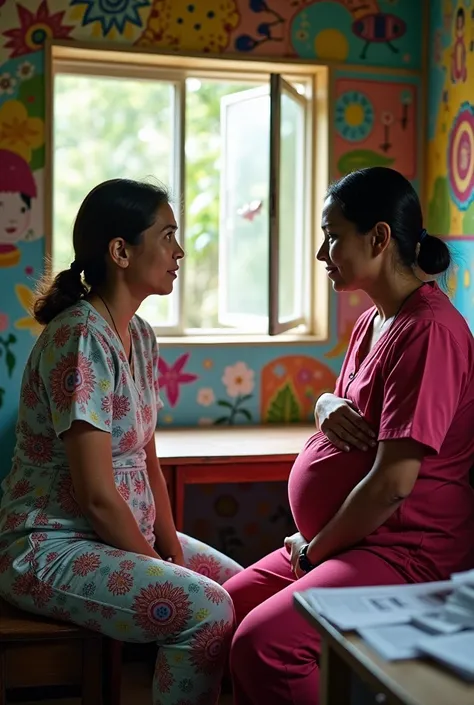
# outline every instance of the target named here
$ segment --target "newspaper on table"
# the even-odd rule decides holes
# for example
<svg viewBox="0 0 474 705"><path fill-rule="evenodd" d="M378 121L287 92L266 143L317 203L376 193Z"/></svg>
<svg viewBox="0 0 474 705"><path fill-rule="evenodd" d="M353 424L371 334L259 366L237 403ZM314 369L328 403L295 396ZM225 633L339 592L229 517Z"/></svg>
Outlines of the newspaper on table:
<svg viewBox="0 0 474 705"><path fill-rule="evenodd" d="M326 618L341 630L357 630L366 643L387 660L410 659L429 656L443 663L465 679L474 681L474 570L452 575L452 580L418 584L372 587L311 589L301 594L308 608Z"/></svg>

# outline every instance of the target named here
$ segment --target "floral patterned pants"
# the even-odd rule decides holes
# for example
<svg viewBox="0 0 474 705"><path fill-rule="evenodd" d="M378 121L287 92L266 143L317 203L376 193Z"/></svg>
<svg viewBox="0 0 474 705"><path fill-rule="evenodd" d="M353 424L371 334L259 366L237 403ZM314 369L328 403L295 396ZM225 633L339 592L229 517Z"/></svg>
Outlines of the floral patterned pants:
<svg viewBox="0 0 474 705"><path fill-rule="evenodd" d="M156 642L159 646L153 683L154 705L215 705L219 695L220 683L234 628L234 610L229 594L219 585L241 571L241 566L217 551L191 538L179 534L185 557L186 568L137 554L115 549L102 543L63 535L36 532L16 539L0 549L0 592L5 599L28 611L76 623L118 640L133 642Z"/></svg>

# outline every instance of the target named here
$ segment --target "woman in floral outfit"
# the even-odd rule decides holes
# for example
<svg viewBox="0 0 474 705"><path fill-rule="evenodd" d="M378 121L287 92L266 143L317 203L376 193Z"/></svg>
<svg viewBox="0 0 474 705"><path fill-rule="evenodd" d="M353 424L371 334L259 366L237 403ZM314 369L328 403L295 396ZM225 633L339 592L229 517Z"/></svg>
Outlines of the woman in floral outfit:
<svg viewBox="0 0 474 705"><path fill-rule="evenodd" d="M27 610L76 623L116 639L135 642L155 641L159 648L153 687L155 705L216 705L221 677L232 634L234 615L231 599L220 584L242 570L233 560L175 531L166 486L157 457L154 435L160 402L158 386L158 347L151 327L134 313L149 294L169 295L184 253L176 239L177 225L165 191L155 186L120 179L102 183L87 196L80 209L74 227L74 262L57 276L49 287L45 285L35 304L35 319L45 326L27 362L22 383L16 445L11 472L4 481L0 517L0 594L7 600Z"/></svg>

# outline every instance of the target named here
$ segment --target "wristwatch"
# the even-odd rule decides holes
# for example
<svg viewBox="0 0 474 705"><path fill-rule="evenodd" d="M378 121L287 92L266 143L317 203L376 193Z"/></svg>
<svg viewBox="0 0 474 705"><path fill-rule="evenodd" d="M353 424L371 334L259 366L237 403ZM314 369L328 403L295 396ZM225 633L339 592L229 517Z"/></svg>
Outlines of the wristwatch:
<svg viewBox="0 0 474 705"><path fill-rule="evenodd" d="M300 549L298 561L299 567L304 573L307 573L314 569L317 566L312 564L309 560L307 556L307 552L309 545L308 543Z"/></svg>

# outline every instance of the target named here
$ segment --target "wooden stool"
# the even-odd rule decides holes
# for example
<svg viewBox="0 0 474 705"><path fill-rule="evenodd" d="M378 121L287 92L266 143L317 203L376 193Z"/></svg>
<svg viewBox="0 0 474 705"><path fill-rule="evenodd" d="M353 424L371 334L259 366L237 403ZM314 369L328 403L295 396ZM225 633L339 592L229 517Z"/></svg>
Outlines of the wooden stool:
<svg viewBox="0 0 474 705"><path fill-rule="evenodd" d="M100 705L104 701L109 705L120 705L121 643L107 639L96 633L72 624L57 622L19 610L0 599L0 705L6 705L6 690L16 688L82 685L82 705Z"/></svg>

